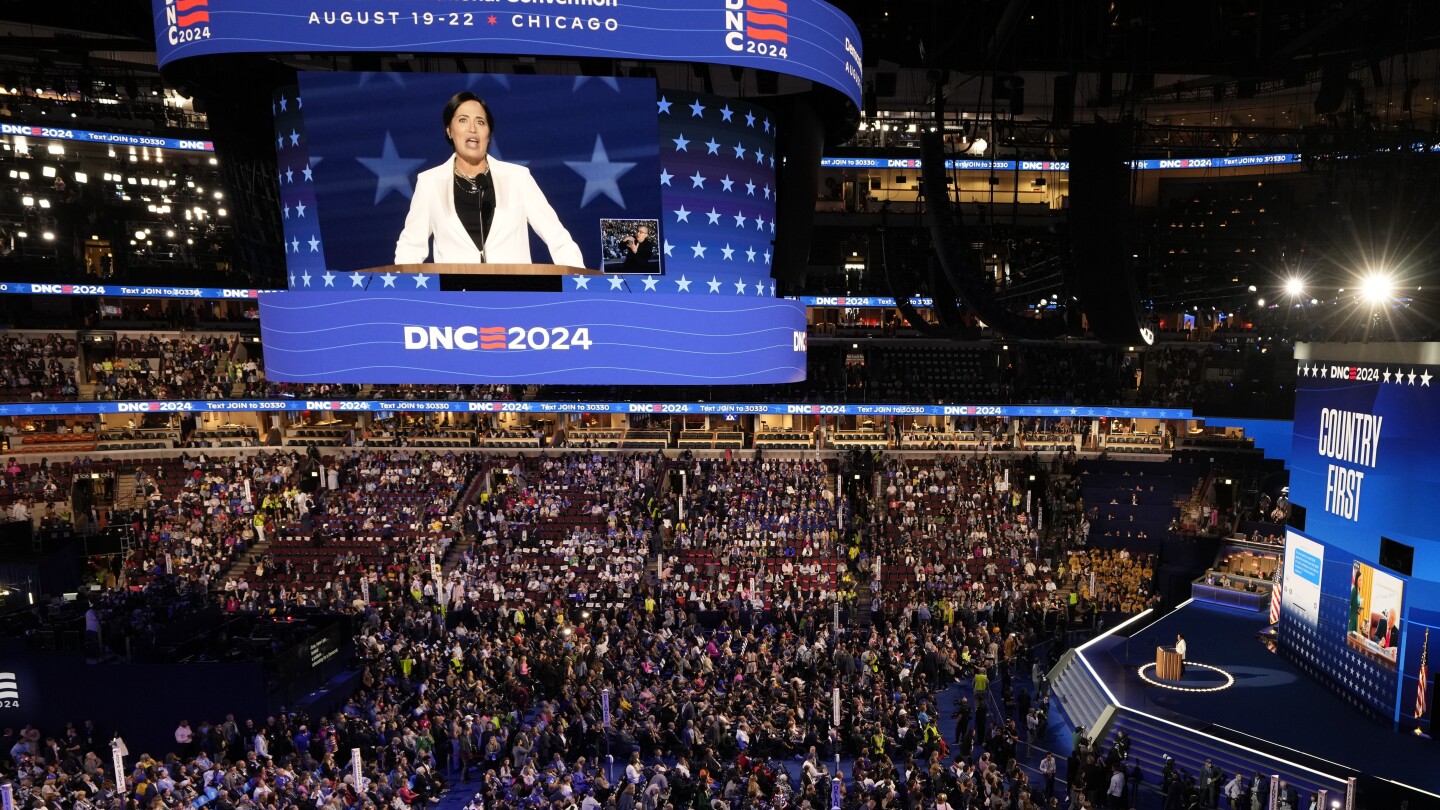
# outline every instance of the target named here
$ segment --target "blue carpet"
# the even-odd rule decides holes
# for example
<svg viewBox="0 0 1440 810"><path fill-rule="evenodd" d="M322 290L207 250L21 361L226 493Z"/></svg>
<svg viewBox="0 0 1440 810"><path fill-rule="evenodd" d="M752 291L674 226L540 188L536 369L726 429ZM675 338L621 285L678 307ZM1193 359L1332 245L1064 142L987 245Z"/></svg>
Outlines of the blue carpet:
<svg viewBox="0 0 1440 810"><path fill-rule="evenodd" d="M1211 724L1310 754L1369 774L1435 791L1440 789L1440 768L1435 767L1437 749L1433 742L1394 732L1389 724L1370 720L1256 640L1256 633L1268 624L1264 614L1193 602L1139 632L1130 642L1121 641L1102 650L1087 649L1087 655L1126 705L1202 730ZM1186 636L1188 660L1216 665L1235 676L1237 685L1223 692L1207 694L1176 692L1145 685L1135 674L1135 666L1153 661L1155 646L1174 643L1177 633ZM1242 735L1220 734L1241 741ZM1196 674L1186 679L1209 678Z"/></svg>

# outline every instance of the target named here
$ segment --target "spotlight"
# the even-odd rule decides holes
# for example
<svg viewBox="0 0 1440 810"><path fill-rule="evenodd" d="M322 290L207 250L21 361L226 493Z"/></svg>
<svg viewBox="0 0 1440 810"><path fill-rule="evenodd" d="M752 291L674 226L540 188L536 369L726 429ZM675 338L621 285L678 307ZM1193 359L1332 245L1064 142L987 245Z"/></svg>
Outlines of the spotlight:
<svg viewBox="0 0 1440 810"><path fill-rule="evenodd" d="M1248 286L1248 291L1251 292L1255 292L1258 290L1257 289L1256 285L1252 284Z"/></svg>
<svg viewBox="0 0 1440 810"><path fill-rule="evenodd" d="M1393 294L1393 280L1386 274L1378 272L1372 272L1363 279L1360 286L1362 297L1369 302L1373 304L1383 303L1391 298Z"/></svg>
<svg viewBox="0 0 1440 810"><path fill-rule="evenodd" d="M1259 298L1258 300L1258 304L1260 307L1264 307L1266 303L1265 299L1263 298Z"/></svg>
<svg viewBox="0 0 1440 810"><path fill-rule="evenodd" d="M1304 287L1303 281L1298 277L1291 277L1286 281L1285 286L1286 291L1289 295L1298 297L1303 293Z"/></svg>

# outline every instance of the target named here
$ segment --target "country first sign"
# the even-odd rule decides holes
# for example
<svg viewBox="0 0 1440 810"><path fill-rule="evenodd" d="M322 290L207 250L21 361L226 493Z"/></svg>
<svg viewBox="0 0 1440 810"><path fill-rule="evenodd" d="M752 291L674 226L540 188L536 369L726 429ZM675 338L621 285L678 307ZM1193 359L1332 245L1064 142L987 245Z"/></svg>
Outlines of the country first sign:
<svg viewBox="0 0 1440 810"><path fill-rule="evenodd" d="M448 293L433 297L402 293L373 296L288 292L260 294L261 326L267 378L278 382L382 384L425 383L594 384L599 385L785 383L805 380L805 307L796 301L719 296L697 300L694 296L586 297L540 293Z"/></svg>
<svg viewBox="0 0 1440 810"><path fill-rule="evenodd" d="M858 29L845 14L822 0L669 0L659 3L630 0L152 0L159 65L193 57L240 53L371 52L507 54L709 63L769 70L832 87L858 108L861 102L862 62Z"/></svg>

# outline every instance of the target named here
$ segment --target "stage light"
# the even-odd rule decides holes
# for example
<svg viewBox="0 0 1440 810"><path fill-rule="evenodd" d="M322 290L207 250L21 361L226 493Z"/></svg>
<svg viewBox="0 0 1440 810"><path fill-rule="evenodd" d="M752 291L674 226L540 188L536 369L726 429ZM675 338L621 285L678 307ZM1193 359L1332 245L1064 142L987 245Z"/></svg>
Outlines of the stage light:
<svg viewBox="0 0 1440 810"><path fill-rule="evenodd" d="M53 241L55 237L54 232L46 231L42 233L42 238L47 241Z"/></svg>
<svg viewBox="0 0 1440 810"><path fill-rule="evenodd" d="M1298 277L1291 277L1286 281L1285 286L1286 291L1292 296L1299 296L1303 293L1304 287L1303 281Z"/></svg>
<svg viewBox="0 0 1440 810"><path fill-rule="evenodd" d="M1263 298L1259 298L1258 301L1258 305L1262 307L1264 307L1266 303L1265 299Z"/></svg>
<svg viewBox="0 0 1440 810"><path fill-rule="evenodd" d="M1372 272L1363 279L1360 287L1362 296L1365 300L1373 304L1383 303L1391 298L1393 294L1393 281L1387 274L1379 272Z"/></svg>
<svg viewBox="0 0 1440 810"><path fill-rule="evenodd" d="M1248 291L1251 292L1255 292L1258 290L1257 289L1256 285L1252 284L1248 286Z"/></svg>
<svg viewBox="0 0 1440 810"><path fill-rule="evenodd" d="M143 240L147 234L142 230L137 230L134 237L138 240Z"/></svg>

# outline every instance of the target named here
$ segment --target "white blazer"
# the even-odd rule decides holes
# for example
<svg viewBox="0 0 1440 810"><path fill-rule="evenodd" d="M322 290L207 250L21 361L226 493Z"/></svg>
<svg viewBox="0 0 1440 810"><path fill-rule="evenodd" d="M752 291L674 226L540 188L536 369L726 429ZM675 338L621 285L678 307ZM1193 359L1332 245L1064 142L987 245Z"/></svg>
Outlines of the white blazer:
<svg viewBox="0 0 1440 810"><path fill-rule="evenodd" d="M553 264L584 268L584 262L580 249L560 220L526 167L490 158L488 162L496 196L493 220L487 224L485 258L488 263L527 264L532 262L529 246L529 228L533 228L549 248ZM434 236L433 257L436 263L472 264L481 262L480 252L456 212L454 201L454 154L442 164L422 172L418 176L408 215L396 245L394 264L422 263L430 253L429 237Z"/></svg>

